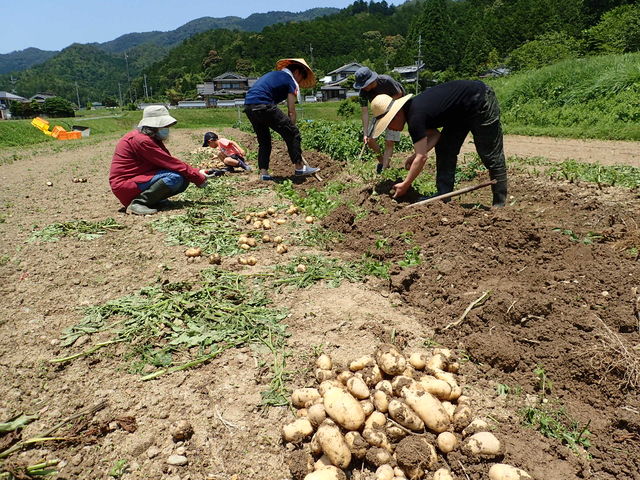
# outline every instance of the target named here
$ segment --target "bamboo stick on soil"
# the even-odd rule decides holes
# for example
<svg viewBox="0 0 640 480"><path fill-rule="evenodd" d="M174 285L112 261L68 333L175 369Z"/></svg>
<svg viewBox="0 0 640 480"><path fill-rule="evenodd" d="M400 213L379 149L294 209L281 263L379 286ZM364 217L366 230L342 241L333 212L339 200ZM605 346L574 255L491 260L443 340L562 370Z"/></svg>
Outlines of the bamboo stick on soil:
<svg viewBox="0 0 640 480"><path fill-rule="evenodd" d="M417 206L435 202L441 200L443 200L469 192L495 184L498 181L494 180L490 180L479 184L467 187L454 191L444 194L432 197L428 199L411 204L407 205L405 208Z"/></svg>

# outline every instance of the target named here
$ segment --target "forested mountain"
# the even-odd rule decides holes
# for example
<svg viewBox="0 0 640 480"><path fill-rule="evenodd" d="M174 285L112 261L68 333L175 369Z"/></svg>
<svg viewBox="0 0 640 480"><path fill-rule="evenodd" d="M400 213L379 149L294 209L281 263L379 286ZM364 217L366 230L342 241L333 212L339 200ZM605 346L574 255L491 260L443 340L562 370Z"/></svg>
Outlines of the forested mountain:
<svg viewBox="0 0 640 480"><path fill-rule="evenodd" d="M140 41L143 37L120 38L110 45L113 54L106 54L97 46L72 46L44 64L17 75L18 94L28 96L39 90L48 90L76 102L76 81L82 104L88 101L101 101L107 96L118 99L118 82L125 101L143 98L143 75L155 100L177 101L196 97L196 85L227 71L234 71L248 75L260 75L272 69L277 59L285 57L305 57L320 77L348 62L357 61L368 65L380 72L390 72L394 66L414 64L419 54L425 66L421 74L422 85L457 78L473 78L490 69L506 67L512 71L539 67L564 59L604 53L620 53L640 51L640 6L636 0L449 0L415 0L396 7L382 2L358 0L337 13L305 22L292 21L267 26L256 32L239 31L230 28L209 30L190 37L172 49L161 42L169 42L168 37L154 37L159 44L151 48L149 41L127 50L127 59L120 51L128 41ZM0 76L0 90L10 90L9 75ZM200 19L183 26L185 31L201 29ZM127 67L132 89L128 90Z"/></svg>
<svg viewBox="0 0 640 480"><path fill-rule="evenodd" d="M27 69L33 66L44 62L58 53L57 51L47 51L34 48L28 48L26 49L5 54L0 54L0 74Z"/></svg>

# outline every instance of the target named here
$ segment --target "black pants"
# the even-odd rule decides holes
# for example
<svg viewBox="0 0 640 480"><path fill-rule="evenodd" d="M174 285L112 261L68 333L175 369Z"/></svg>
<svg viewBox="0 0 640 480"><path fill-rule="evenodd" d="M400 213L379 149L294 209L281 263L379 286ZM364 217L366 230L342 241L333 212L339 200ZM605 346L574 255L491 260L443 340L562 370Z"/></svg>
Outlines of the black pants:
<svg viewBox="0 0 640 480"><path fill-rule="evenodd" d="M506 194L507 172L503 144L503 136L500 119L500 110L495 94L488 86L484 98L480 101L477 113L466 119L461 119L461 123L454 126L443 127L440 139L435 147L436 157L436 183L439 195L453 191L458 154L468 133L472 133L476 149L482 162L489 172L491 179L496 179L501 187L494 186L494 190L504 188Z"/></svg>
<svg viewBox="0 0 640 480"><path fill-rule="evenodd" d="M258 165L260 169L268 170L270 162L270 156L272 148L272 142L270 129L272 129L281 135L286 144L291 161L295 164L302 163L301 135L298 129L284 113L275 105L246 105L244 111L253 127L258 139Z"/></svg>

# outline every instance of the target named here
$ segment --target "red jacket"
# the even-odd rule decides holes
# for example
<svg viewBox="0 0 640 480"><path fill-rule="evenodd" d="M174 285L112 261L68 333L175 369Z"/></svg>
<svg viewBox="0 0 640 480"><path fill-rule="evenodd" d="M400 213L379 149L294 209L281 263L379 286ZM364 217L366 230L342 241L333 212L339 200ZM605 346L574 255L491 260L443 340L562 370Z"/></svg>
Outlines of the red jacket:
<svg viewBox="0 0 640 480"><path fill-rule="evenodd" d="M137 129L128 133L120 139L116 147L111 166L109 180L112 191L124 206L128 206L134 198L138 196L141 192L137 184L149 181L160 170L170 170L180 174L187 180L197 185L201 184L206 181L206 177L195 168L172 156L162 142L139 132Z"/></svg>

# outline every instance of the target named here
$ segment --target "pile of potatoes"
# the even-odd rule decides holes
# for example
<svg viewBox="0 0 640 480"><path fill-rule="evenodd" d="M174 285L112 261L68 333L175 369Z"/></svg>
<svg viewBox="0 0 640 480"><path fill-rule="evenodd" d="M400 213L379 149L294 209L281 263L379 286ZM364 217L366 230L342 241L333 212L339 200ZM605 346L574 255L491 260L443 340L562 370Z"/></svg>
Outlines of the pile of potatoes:
<svg viewBox="0 0 640 480"><path fill-rule="evenodd" d="M291 403L296 409L297 419L282 428L283 442L293 445L289 464L294 480L346 480L345 470L366 466L374 473L375 480L416 480L420 479L451 480L455 478L449 468L438 468L448 462L439 460L439 454L445 460L450 452L457 451L473 458L474 462L500 460L504 454L504 445L490 430L485 420L474 419L470 398L465 396L456 378L459 366L449 349L437 348L430 352L414 352L407 358L393 344L380 344L373 355L366 355L349 363L348 368L336 368L329 356L322 354L316 361L315 377L319 386L296 389L292 394ZM531 478L526 472L504 464L493 464L486 477L492 480L523 480Z"/></svg>

